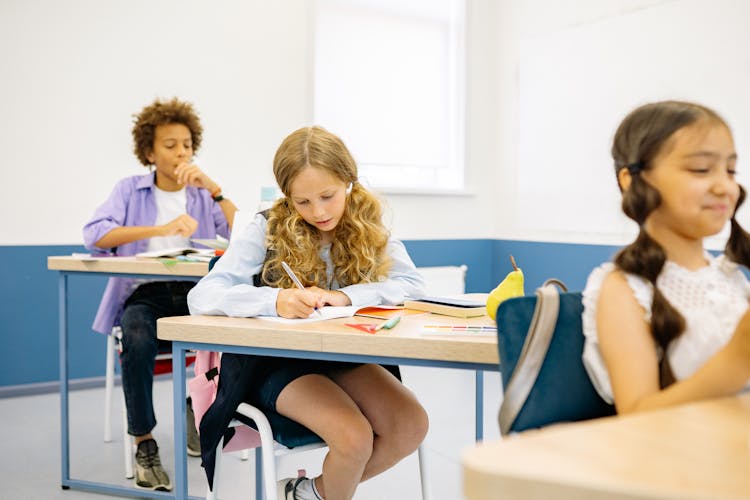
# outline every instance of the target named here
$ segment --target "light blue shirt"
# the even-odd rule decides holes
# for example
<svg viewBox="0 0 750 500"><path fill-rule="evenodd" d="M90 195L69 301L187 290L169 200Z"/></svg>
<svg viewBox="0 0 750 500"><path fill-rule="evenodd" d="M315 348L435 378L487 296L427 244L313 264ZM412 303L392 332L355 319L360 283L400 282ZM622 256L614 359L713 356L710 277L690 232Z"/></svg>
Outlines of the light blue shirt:
<svg viewBox="0 0 750 500"><path fill-rule="evenodd" d="M188 294L188 304L191 314L222 315L236 317L277 316L276 301L280 289L266 286L260 287L253 286L253 276L261 272L267 252L265 242L267 219L258 213L251 223L243 229L237 228L228 249L209 274L204 277ZM334 281L330 288L339 290L347 295L354 306L361 306L381 304L401 304L408 296L419 296L424 294L424 282L402 243L391 238L387 244L387 251L392 261L392 267L385 281L357 284L341 287ZM327 266L328 280L332 275L332 263L330 257L330 245L321 247L320 256Z"/></svg>

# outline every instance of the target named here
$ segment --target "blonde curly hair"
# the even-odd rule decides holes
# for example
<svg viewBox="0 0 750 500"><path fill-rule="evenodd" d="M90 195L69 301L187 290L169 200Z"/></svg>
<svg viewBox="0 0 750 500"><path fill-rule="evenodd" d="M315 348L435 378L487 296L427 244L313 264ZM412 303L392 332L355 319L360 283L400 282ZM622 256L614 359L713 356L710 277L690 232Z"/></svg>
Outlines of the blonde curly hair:
<svg viewBox="0 0 750 500"><path fill-rule="evenodd" d="M310 166L325 170L351 187L342 217L336 228L330 251L333 268L333 278L341 287L357 283L381 281L387 277L392 264L387 252L389 232L382 223L382 208L379 200L359 183L356 163L340 138L319 126L300 128L286 137L276 152L273 169L276 180L285 197L278 199L269 211L266 238L268 256L262 270L262 280L270 286L287 288L295 286L280 266L283 260L293 268L304 285L329 289L331 283L327 280L326 265L320 256L320 235L318 230L306 222L295 210L290 199L291 183L303 169Z"/></svg>

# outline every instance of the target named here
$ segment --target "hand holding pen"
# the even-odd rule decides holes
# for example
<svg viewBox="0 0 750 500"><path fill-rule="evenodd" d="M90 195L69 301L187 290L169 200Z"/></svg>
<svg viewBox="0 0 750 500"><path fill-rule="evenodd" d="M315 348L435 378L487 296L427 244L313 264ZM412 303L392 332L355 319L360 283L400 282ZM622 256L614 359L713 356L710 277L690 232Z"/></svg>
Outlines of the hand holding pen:
<svg viewBox="0 0 750 500"><path fill-rule="evenodd" d="M306 290L304 286L299 279L286 262L282 262L281 265L284 270L298 289L304 291ZM319 315L321 314L317 307L318 306L314 306L314 311Z"/></svg>

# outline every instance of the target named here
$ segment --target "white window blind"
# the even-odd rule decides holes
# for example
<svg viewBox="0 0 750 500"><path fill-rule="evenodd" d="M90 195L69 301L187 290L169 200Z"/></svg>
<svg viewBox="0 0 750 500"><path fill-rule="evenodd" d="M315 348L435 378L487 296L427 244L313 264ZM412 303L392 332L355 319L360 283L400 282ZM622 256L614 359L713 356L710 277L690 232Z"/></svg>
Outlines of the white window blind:
<svg viewBox="0 0 750 500"><path fill-rule="evenodd" d="M464 186L464 0L318 0L315 13L314 122L342 137L359 164L361 180L371 186L390 191L461 190Z"/></svg>

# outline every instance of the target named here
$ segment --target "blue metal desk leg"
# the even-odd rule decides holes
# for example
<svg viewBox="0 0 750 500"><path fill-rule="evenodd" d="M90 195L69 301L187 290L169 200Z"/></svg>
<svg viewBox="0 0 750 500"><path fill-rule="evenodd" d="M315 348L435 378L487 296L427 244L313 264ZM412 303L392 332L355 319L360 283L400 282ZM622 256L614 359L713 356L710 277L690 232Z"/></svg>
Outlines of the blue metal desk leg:
<svg viewBox="0 0 750 500"><path fill-rule="evenodd" d="M59 345L59 366L61 413L60 421L61 429L61 485L62 489L69 489L70 472L69 461L69 407L68 394L69 396L67 354L68 342L67 319L67 275L64 273L60 273L58 281Z"/></svg>
<svg viewBox="0 0 750 500"><path fill-rule="evenodd" d="M483 383L483 376L484 372L480 370L476 370L475 373L475 440L478 442L482 441L483 437L483 398L484 394Z"/></svg>
<svg viewBox="0 0 750 500"><path fill-rule="evenodd" d="M173 392L174 400L174 440L175 476L174 491L176 499L187 498L187 469L186 446L186 377L185 356L186 350L181 342L174 341L172 345L173 380L174 388Z"/></svg>

